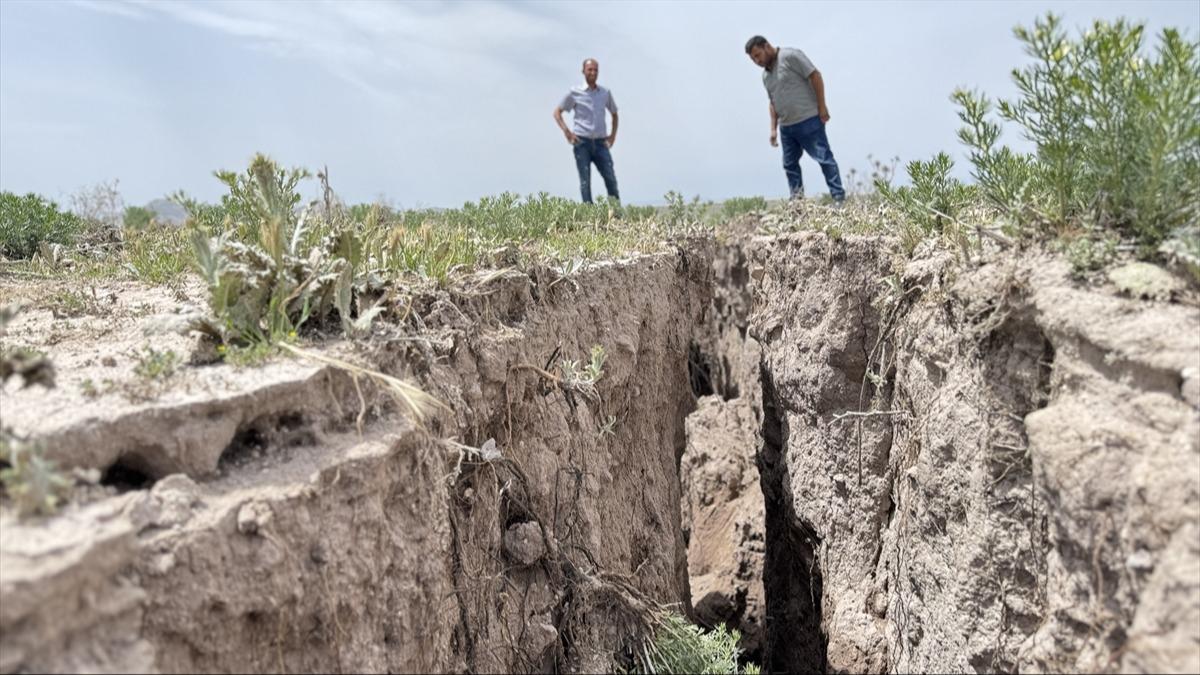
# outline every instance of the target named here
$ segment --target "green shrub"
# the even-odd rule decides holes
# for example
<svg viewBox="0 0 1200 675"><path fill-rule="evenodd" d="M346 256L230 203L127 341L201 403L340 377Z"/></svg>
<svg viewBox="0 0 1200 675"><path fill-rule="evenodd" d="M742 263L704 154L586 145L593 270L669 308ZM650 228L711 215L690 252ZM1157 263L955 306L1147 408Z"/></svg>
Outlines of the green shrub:
<svg viewBox="0 0 1200 675"><path fill-rule="evenodd" d="M151 225L155 218L155 213L149 209L143 207L131 206L126 208L123 216L122 223L125 228L139 230L144 229Z"/></svg>
<svg viewBox="0 0 1200 675"><path fill-rule="evenodd" d="M1154 55L1143 54L1143 24L1097 21L1076 40L1069 39L1056 16L1048 15L1029 28L1017 27L1014 32L1035 62L1012 73L1020 95L1014 100L1000 100L995 108L1002 120L1015 123L1037 149L1026 156L998 144L1000 125L989 118L994 108L986 95L959 90L953 93L965 125L958 134L970 151L975 176L986 198L1022 223L1058 231L1077 225L1114 230L1133 237L1150 252L1176 227L1196 221L1200 208L1200 81L1200 43L1186 41L1176 29L1163 30Z"/></svg>
<svg viewBox="0 0 1200 675"><path fill-rule="evenodd" d="M82 219L69 212L61 211L54 202L32 193L22 196L9 192L0 192L0 255L11 258L28 259L37 253L42 243L71 245L83 227Z"/></svg>

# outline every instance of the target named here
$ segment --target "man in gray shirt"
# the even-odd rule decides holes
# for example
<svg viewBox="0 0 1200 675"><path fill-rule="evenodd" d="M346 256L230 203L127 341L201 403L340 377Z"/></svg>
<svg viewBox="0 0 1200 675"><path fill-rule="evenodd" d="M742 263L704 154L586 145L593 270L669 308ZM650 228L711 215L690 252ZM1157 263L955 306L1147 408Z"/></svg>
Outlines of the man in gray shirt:
<svg viewBox="0 0 1200 675"><path fill-rule="evenodd" d="M590 180L591 176L591 163L596 165L604 181L609 197L620 200L610 149L615 143L618 125L618 114L617 107L609 90L596 84L599 68L597 60L589 58L583 62L583 73L586 84L573 87L554 110L553 116L569 143L573 145L576 163L579 176L582 202L592 203ZM568 128L562 117L563 111L573 111L573 130ZM612 114L612 134L606 134L605 110Z"/></svg>
<svg viewBox="0 0 1200 675"><path fill-rule="evenodd" d="M773 47L764 37L756 35L746 43L746 52L755 63L764 69L763 82L769 96L771 128L770 142L773 147L778 145L777 125L782 136L783 163L791 196L795 198L803 197L803 183L799 161L805 151L818 163L823 172L832 198L839 203L844 202L845 196L838 167L826 137L825 126L830 118L825 100L823 80L820 73L803 52L797 49Z"/></svg>

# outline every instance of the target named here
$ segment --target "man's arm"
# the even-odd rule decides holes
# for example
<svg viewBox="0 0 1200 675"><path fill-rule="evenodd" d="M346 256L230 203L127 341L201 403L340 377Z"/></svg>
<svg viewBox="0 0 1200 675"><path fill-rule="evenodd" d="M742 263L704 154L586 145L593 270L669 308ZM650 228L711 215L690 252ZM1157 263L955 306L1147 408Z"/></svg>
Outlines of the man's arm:
<svg viewBox="0 0 1200 675"><path fill-rule="evenodd" d="M617 135L619 116L616 111L611 111L612 121L612 130L607 139L607 143L608 147L612 147L615 143Z"/></svg>
<svg viewBox="0 0 1200 675"><path fill-rule="evenodd" d="M773 103L769 103L769 109L771 126L770 127L770 143L772 147L776 147L778 144L777 139L778 115Z"/></svg>
<svg viewBox="0 0 1200 675"><path fill-rule="evenodd" d="M563 109L560 105L554 109L553 116L559 128L561 129L569 143L575 144L577 139L567 126L562 117Z"/></svg>
<svg viewBox="0 0 1200 675"><path fill-rule="evenodd" d="M824 85L823 79L819 70L815 70L809 75L809 80L813 88L816 95L818 106L818 115L823 123L827 123L830 117L826 103Z"/></svg>

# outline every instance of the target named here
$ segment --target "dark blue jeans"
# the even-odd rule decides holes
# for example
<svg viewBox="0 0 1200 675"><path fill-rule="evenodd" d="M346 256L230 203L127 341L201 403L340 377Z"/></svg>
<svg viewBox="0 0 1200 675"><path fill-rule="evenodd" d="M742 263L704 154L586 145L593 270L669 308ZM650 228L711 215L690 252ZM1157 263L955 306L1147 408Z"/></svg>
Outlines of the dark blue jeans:
<svg viewBox="0 0 1200 675"><path fill-rule="evenodd" d="M825 125L818 115L800 122L780 127L780 136L783 158L783 164L792 198L803 196L803 181L799 162L805 151L821 166L832 198L839 202L844 200L845 194L837 164L829 145L825 130Z"/></svg>
<svg viewBox="0 0 1200 675"><path fill-rule="evenodd" d="M617 183L613 166L612 156L604 138L592 139L579 137L573 148L580 181L581 198L584 203L592 203L591 184L591 163L595 164L603 178L608 195L615 199L619 199Z"/></svg>

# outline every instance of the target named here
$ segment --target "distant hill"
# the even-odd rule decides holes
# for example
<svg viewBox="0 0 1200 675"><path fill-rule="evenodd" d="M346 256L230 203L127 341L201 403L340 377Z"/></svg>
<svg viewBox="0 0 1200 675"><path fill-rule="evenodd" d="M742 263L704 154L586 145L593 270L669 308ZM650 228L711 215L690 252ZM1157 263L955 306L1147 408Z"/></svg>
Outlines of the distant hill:
<svg viewBox="0 0 1200 675"><path fill-rule="evenodd" d="M156 219L162 223L177 224L182 224L186 220L187 214L185 210L181 206L176 203L164 198L160 198L152 201L145 205L145 208L153 212Z"/></svg>

